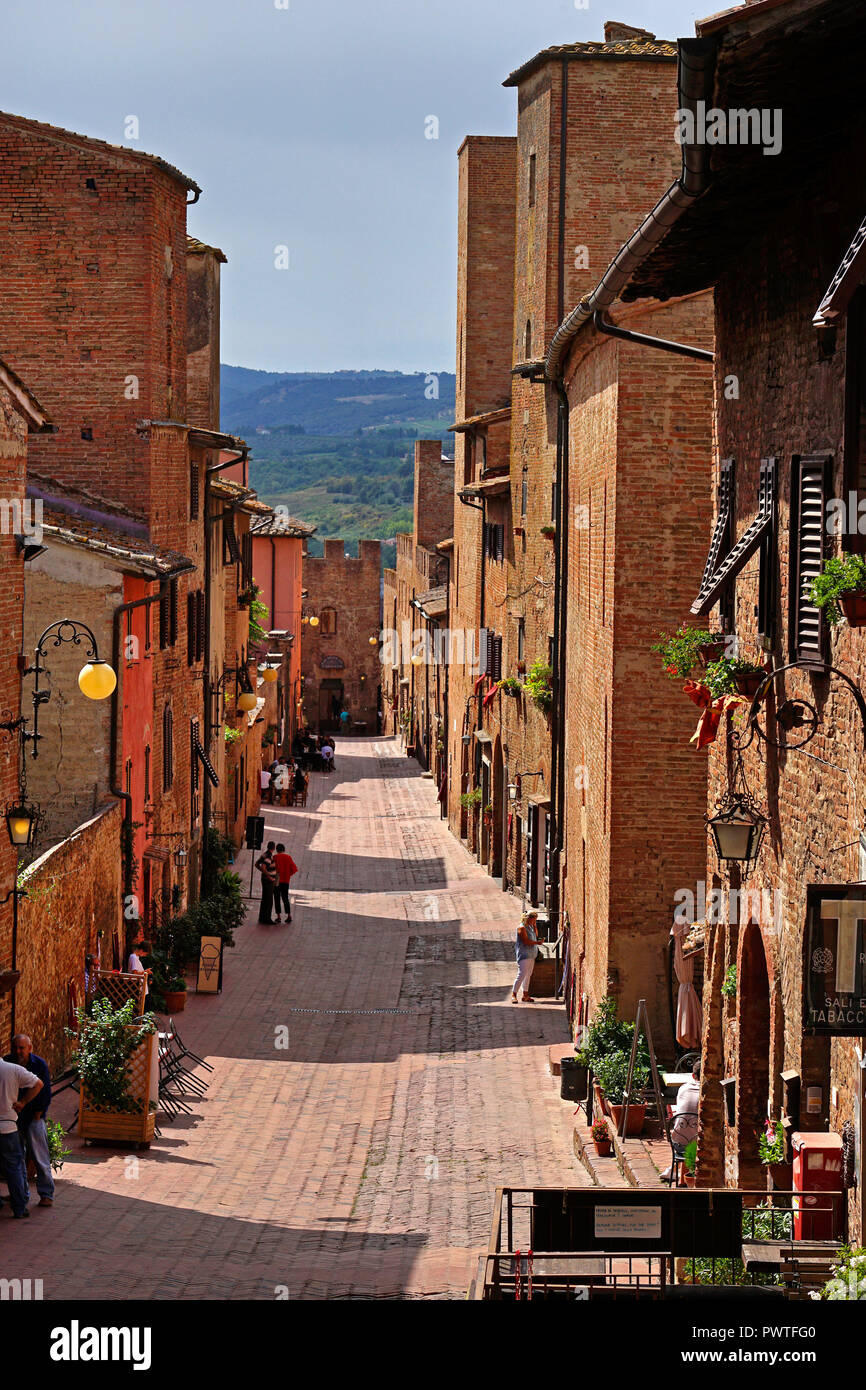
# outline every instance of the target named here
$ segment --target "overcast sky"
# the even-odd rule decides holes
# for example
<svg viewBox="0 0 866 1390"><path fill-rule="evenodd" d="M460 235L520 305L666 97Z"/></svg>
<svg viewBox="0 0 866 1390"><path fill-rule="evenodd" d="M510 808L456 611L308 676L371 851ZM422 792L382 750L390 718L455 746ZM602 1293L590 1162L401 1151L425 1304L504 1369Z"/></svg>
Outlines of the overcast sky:
<svg viewBox="0 0 866 1390"><path fill-rule="evenodd" d="M662 38L694 34L695 19L725 7L724 0L695 5L686 0L591 0L588 9L576 9L575 0L197 0L4 0L2 108L117 143L124 143L124 122L131 114L140 121L137 148L162 156L199 182L204 192L189 216L189 232L224 249L229 262L223 269L222 358L234 364L286 371L373 367L423 371L453 369L455 330L456 151L465 134L514 134L517 93L500 86L506 75L538 50L554 44L601 38L606 17L646 27ZM289 269L274 268L277 246L289 247ZM438 139L425 139L425 120L438 117Z"/></svg>

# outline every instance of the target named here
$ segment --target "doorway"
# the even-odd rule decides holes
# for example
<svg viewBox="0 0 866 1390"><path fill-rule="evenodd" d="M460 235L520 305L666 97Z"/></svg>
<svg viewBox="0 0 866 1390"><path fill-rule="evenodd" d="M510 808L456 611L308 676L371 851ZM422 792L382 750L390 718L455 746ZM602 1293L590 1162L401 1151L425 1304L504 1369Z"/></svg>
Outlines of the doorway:
<svg viewBox="0 0 866 1390"><path fill-rule="evenodd" d="M342 680L334 678L328 678L321 681L319 686L318 719L319 732L336 732L340 726L339 716L344 704L344 684Z"/></svg>

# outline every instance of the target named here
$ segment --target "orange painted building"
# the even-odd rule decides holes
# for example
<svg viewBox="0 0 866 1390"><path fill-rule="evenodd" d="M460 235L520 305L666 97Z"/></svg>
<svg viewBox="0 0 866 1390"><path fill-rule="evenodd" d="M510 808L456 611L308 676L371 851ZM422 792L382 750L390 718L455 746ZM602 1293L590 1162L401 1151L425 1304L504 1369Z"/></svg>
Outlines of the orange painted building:
<svg viewBox="0 0 866 1390"><path fill-rule="evenodd" d="M273 516L254 523L251 529L252 541L252 563L254 580L260 591L260 599L268 608L270 630L292 633L295 637L289 648L285 717L284 742L289 747L297 729L302 701L301 666L301 639L303 608L302 562L307 540L316 529L278 511Z"/></svg>

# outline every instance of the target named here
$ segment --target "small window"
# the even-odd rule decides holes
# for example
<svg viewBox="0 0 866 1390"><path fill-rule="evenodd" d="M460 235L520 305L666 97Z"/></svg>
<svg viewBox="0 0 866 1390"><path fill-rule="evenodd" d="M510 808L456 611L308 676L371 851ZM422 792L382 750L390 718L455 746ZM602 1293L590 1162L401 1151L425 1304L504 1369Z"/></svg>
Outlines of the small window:
<svg viewBox="0 0 866 1390"><path fill-rule="evenodd" d="M528 362L532 357L532 328L531 319L527 319L525 329L524 360Z"/></svg>
<svg viewBox="0 0 866 1390"><path fill-rule="evenodd" d="M530 209L536 205L536 154L532 153L529 157L528 180L528 200Z"/></svg>
<svg viewBox="0 0 866 1390"><path fill-rule="evenodd" d="M199 515L200 479L198 462L194 461L190 465L189 520L196 520Z"/></svg>
<svg viewBox="0 0 866 1390"><path fill-rule="evenodd" d="M325 636L335 635L337 630L337 616L335 608L326 608L320 611L320 635Z"/></svg>
<svg viewBox="0 0 866 1390"><path fill-rule="evenodd" d="M528 475L524 469L521 486L521 516L525 517L527 513L528 501Z"/></svg>
<svg viewBox="0 0 866 1390"><path fill-rule="evenodd" d="M151 749L150 745L146 745L144 752L144 797L145 803L151 802Z"/></svg>
<svg viewBox="0 0 866 1390"><path fill-rule="evenodd" d="M525 661L525 621L522 617L518 623L517 655L518 661Z"/></svg>

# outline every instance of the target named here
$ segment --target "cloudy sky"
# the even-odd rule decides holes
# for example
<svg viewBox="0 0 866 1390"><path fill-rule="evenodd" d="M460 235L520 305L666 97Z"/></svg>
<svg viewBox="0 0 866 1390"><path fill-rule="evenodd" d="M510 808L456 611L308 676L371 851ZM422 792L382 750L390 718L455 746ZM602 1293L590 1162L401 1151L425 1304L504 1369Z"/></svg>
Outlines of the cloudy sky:
<svg viewBox="0 0 866 1390"><path fill-rule="evenodd" d="M189 231L223 248L230 262L223 270L223 361L285 371L372 367L426 370L453 369L456 199L456 151L465 134L513 134L517 94L500 86L507 73L547 45L601 38L606 17L642 26L662 37L692 35L696 18L727 6L723 0L694 5L688 0L591 0L580 10L574 0L169 0L3 0L3 109L123 144L126 117L139 118L139 148L167 158L202 185L204 195L190 213ZM289 247L289 269L275 269L277 246ZM425 138L430 115L438 119L438 139Z"/></svg>

